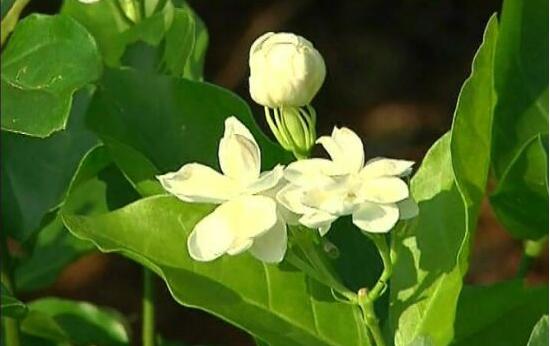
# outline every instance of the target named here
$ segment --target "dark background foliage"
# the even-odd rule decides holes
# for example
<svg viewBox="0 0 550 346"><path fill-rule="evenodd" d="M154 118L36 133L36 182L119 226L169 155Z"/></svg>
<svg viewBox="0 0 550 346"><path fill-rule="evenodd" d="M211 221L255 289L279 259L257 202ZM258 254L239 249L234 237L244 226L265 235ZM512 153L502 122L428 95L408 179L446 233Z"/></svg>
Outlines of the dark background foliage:
<svg viewBox="0 0 550 346"><path fill-rule="evenodd" d="M481 40L484 26L489 16L500 8L501 2L497 0L474 1L470 0L329 1L297 0L271 1L240 0L236 1L191 0L190 4L206 22L210 36L210 45L206 58L205 79L233 90L250 102L254 112L260 116L262 110L252 102L248 94L248 49L254 38L267 31L288 31L297 33L311 40L325 58L328 74L324 85L314 102L319 115L319 133L327 135L335 124L354 128L364 138L368 157L379 155L420 160L430 145L449 128L456 100L461 84L469 73L472 57ZM140 268L122 257L94 253L83 258L66 269L53 287L34 296L47 294L63 296L115 307L128 316L134 331L139 329L140 289ZM195 344L252 345L247 335L217 319L197 310L187 309L176 304L159 280L157 322L160 332L168 338ZM470 268L466 281L470 283L490 283L514 276L521 252L521 243L511 238L497 222L487 202L483 206L475 241ZM56 13L60 5L60 1L32 1L26 12ZM534 265L529 277L530 282L548 281L547 255ZM258 122L263 126L263 119L258 116Z"/></svg>

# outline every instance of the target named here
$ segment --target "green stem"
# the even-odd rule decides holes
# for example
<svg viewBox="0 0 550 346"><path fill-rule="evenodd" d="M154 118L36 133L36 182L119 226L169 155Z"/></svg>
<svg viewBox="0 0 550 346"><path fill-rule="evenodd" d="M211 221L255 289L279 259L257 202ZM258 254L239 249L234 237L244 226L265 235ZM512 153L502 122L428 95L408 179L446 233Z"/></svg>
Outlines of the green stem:
<svg viewBox="0 0 550 346"><path fill-rule="evenodd" d="M16 0L11 7L2 21L0 31L1 35L1 40L0 45L3 46L6 40L9 35L14 29L19 19L20 15L22 11L31 0Z"/></svg>
<svg viewBox="0 0 550 346"><path fill-rule="evenodd" d="M144 267L143 270L143 288L142 311L142 346L154 346L155 342L155 318L154 295L154 274L148 269Z"/></svg>
<svg viewBox="0 0 550 346"><path fill-rule="evenodd" d="M384 340L382 332L379 326L379 321L374 310L374 306L373 302L366 302L361 304L360 304L363 315L363 318L373 339L376 346L386 346L385 340Z"/></svg>
<svg viewBox="0 0 550 346"><path fill-rule="evenodd" d="M392 263L389 249L384 235L379 235L375 234L370 236L370 237L376 246L382 259L384 269L382 273L374 287L369 291L367 299L373 302L377 300L384 292L387 286L387 282L392 274L393 267Z"/></svg>
<svg viewBox="0 0 550 346"><path fill-rule="evenodd" d="M14 295L15 295L14 287L10 270L11 260L4 237L0 240L0 244L2 253L1 269L0 280L5 287ZM19 346L21 345L19 333L19 324L17 319L10 318L6 317L2 317L3 322L4 326L4 338L6 346Z"/></svg>
<svg viewBox="0 0 550 346"><path fill-rule="evenodd" d="M377 248L382 259L384 268L382 273L374 287L370 290L363 293L360 291L358 298L358 302L363 314L363 319L368 329L372 336L376 346L385 346L386 344L379 325L379 319L378 319L374 309L374 304L385 291L387 287L387 282L391 276L392 272L392 263L390 251L384 235L374 234L369 234L369 236Z"/></svg>

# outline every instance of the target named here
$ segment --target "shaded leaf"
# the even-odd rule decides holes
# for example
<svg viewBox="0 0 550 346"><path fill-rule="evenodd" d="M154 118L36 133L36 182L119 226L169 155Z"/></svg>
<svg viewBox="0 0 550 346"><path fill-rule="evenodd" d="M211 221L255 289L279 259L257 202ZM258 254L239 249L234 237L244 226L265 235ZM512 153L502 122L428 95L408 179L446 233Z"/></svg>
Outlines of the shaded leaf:
<svg viewBox="0 0 550 346"><path fill-rule="evenodd" d="M548 136L537 135L527 142L510 164L509 168L500 178L500 182L491 197L491 201L498 219L506 226L508 231L520 238L539 239L548 233L548 210L549 206L548 199L548 159L545 147L548 142Z"/></svg>
<svg viewBox="0 0 550 346"><path fill-rule="evenodd" d="M263 169L271 169L275 164L289 161L290 156L266 138L255 124L247 104L234 94L219 87L206 83L140 73L130 70L111 70L106 72L90 108L89 114L91 126L106 144L114 160L142 195L164 193L154 175L179 169L183 164L190 162L198 162L214 167L218 166L217 159L218 143L223 134L224 120L231 115L238 117L252 132L262 149L262 161Z"/></svg>
<svg viewBox="0 0 550 346"><path fill-rule="evenodd" d="M1 105L2 119L1 123L4 130L40 137L46 137L57 131L65 128L71 107L73 92L98 78L102 68L101 59L93 37L78 23L71 18L63 15L49 16L34 14L24 19L18 24L2 54L1 96L3 101Z"/></svg>
<svg viewBox="0 0 550 346"><path fill-rule="evenodd" d="M492 113L495 101L493 87L493 60L497 36L497 23L495 15L488 22L483 42L474 59L471 76L464 83L458 99L452 129L435 143L426 155L420 168L411 181L411 194L419 204L420 210L419 216L394 233L393 248L396 258L391 284L390 329L395 331L395 345L419 344L446 345L452 340L456 305L462 285L462 278L466 271L471 235L475 227L481 200L484 193L489 168Z"/></svg>
<svg viewBox="0 0 550 346"><path fill-rule="evenodd" d="M114 345L128 345L129 339L126 329L126 323L119 314L109 309L99 308L89 303L53 298L43 298L29 303L30 312L26 319L22 320L21 328L23 332L29 335L57 342L67 342L86 345L93 344L109 346Z"/></svg>
<svg viewBox="0 0 550 346"><path fill-rule="evenodd" d="M1 135L2 145L1 165L2 195L2 228L10 235L18 240L23 241L40 228L43 217L52 209L59 205L62 201L74 174L84 154L98 142L96 136L85 128L84 119L90 98L91 90L83 90L75 95L67 130L56 133L47 139L40 139L2 131Z"/></svg>
<svg viewBox="0 0 550 346"><path fill-rule="evenodd" d="M327 288L309 279L302 273L284 264L277 266L263 264L248 254L237 256L226 256L213 262L202 263L191 260L186 250L186 239L192 228L213 207L194 204L186 204L172 197L164 196L155 196L144 199L111 213L88 217L64 214L64 222L75 235L93 241L102 251L119 252L141 263L159 274L166 282L173 296L179 303L206 310L232 323L271 344L280 345L369 345L357 307L335 302Z"/></svg>
<svg viewBox="0 0 550 346"><path fill-rule="evenodd" d="M1 315L14 318L23 318L27 313L27 306L22 302L15 297L13 295L3 284L0 284L0 307Z"/></svg>
<svg viewBox="0 0 550 346"><path fill-rule="evenodd" d="M85 156L79 166L69 188L71 200L64 204L65 210L86 213L91 215L101 213L118 208L135 200L139 197L121 173L114 165L104 146L97 146L90 150ZM52 221L42 230L38 234L30 256L19 261L15 273L15 281L19 291L27 291L46 287L53 284L59 274L64 267L79 257L95 248L92 243L75 238L64 226L59 216L55 215Z"/></svg>
<svg viewBox="0 0 550 346"><path fill-rule="evenodd" d="M465 286L459 299L455 324L456 330L454 345L474 346L479 345L497 345L507 346L526 345L532 328L541 315L548 312L548 287L525 287L521 281L511 281L485 287L479 286Z"/></svg>
<svg viewBox="0 0 550 346"><path fill-rule="evenodd" d="M491 202L499 219L513 236L520 238L538 239L548 233L548 186L543 182L548 180L548 158L543 147L536 143L538 136L547 144L548 121L548 1L542 0L525 1L519 0L504 0L501 18L501 32L499 36L495 66L495 78L498 101L495 112L492 162L498 185Z"/></svg>
<svg viewBox="0 0 550 346"><path fill-rule="evenodd" d="M115 0L105 0L91 5L83 4L76 0L67 0L61 12L71 16L87 27L97 40L107 65L112 67L125 66L131 66L143 71L164 73L179 77L184 77L192 79L202 79L202 70L208 39L206 28L194 11L185 3L174 7L171 1L150 1L145 4L145 18L133 23L124 18L118 9Z"/></svg>
<svg viewBox="0 0 550 346"><path fill-rule="evenodd" d="M67 0L63 2L61 13L72 17L86 28L94 37L100 50L102 58L108 66L116 66L125 49L126 44L125 39L121 34L133 25L126 19L118 9L117 0L104 0L96 2L92 4L86 4L76 0Z"/></svg>

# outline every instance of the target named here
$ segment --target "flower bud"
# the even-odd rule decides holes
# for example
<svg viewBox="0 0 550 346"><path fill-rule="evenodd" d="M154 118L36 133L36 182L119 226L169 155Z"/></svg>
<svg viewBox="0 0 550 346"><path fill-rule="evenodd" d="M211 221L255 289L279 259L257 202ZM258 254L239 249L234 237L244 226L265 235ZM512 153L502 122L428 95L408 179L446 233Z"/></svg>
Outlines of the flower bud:
<svg viewBox="0 0 550 346"><path fill-rule="evenodd" d="M263 35L256 40L251 47L249 59L250 69L249 86L252 99L259 104L272 108L287 106L301 107L309 104L321 87L326 74L326 68L322 57L309 41L300 36L289 33L274 33L270 32Z"/></svg>

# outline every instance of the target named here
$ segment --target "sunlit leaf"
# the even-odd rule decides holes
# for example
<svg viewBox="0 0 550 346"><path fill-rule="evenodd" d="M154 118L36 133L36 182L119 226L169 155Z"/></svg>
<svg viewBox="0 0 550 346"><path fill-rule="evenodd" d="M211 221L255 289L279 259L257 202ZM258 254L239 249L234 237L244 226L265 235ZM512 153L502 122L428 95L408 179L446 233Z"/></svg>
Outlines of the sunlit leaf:
<svg viewBox="0 0 550 346"><path fill-rule="evenodd" d="M493 60L497 36L497 23L495 15L488 22L482 44L474 59L471 75L464 84L458 99L452 129L431 147L411 183L411 193L420 206L420 214L402 229L394 232L393 249L397 257L391 283L390 329L395 331L395 345L421 344L436 345L446 345L452 340L455 311L462 284L462 278L466 271L471 235L475 228L479 207L485 188L489 169L492 114L495 101L493 87Z"/></svg>
<svg viewBox="0 0 550 346"><path fill-rule="evenodd" d="M357 307L336 302L327 287L321 285L284 263L278 266L264 264L248 254L233 257L226 256L214 262L202 263L191 260L186 249L186 240L195 223L211 210L211 206L184 203L172 197L164 196L154 196L139 201L114 212L94 217L70 215L64 215L65 224L75 235L92 241L103 251L121 253L141 263L154 271L164 279L175 299L182 304L206 310L242 328L273 345L369 345L365 328L361 321Z"/></svg>
<svg viewBox="0 0 550 346"><path fill-rule="evenodd" d="M528 342L527 346L545 346L549 344L549 336L548 315L545 315L539 320L533 329Z"/></svg>

